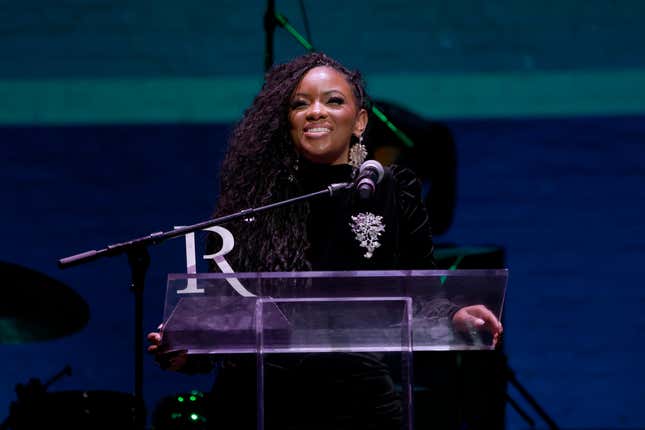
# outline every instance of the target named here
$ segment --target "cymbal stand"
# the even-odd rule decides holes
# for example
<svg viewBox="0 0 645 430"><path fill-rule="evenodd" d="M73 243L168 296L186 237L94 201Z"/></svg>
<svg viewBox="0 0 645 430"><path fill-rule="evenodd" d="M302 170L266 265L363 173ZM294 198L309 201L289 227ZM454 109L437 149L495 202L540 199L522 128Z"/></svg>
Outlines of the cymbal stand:
<svg viewBox="0 0 645 430"><path fill-rule="evenodd" d="M44 395L49 387L60 379L65 376L71 376L72 370L70 366L66 365L64 368L43 384L38 378L33 378L29 380L27 384L17 384L15 388L17 396L17 400L10 405L10 411L8 417L0 423L0 430L6 430L15 428L19 413L20 407Z"/></svg>

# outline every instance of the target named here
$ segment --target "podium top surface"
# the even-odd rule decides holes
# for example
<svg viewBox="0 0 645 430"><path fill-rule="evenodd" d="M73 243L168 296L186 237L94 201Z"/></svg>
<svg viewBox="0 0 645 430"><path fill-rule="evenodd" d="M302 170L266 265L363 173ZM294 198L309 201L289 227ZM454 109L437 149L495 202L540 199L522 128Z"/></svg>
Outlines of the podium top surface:
<svg viewBox="0 0 645 430"><path fill-rule="evenodd" d="M318 278L368 278L391 277L408 277L412 278L435 277L463 277L476 278L499 277L508 277L508 269L496 269L424 270L385 270L363 271L314 271L292 272L256 272L222 273L208 272L210 273L172 273L168 274L168 280L191 279L224 279L232 277L242 279L262 278L269 279Z"/></svg>
<svg viewBox="0 0 645 430"><path fill-rule="evenodd" d="M493 349L492 338L481 328L456 325L454 315L461 309L473 306L485 307L500 321L509 271L505 268L492 270L426 270L232 273L169 274L164 313L163 347L169 351L182 349L195 354L217 354L267 352L408 351Z"/></svg>

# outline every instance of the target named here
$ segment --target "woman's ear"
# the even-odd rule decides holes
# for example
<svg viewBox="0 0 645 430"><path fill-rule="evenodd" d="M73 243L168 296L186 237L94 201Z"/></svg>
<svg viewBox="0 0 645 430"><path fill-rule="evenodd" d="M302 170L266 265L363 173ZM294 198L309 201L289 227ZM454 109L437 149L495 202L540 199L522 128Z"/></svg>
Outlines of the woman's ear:
<svg viewBox="0 0 645 430"><path fill-rule="evenodd" d="M362 109L358 112L357 117L354 126L354 130L353 130L356 137L360 137L363 133L364 132L368 122L368 114L366 110Z"/></svg>

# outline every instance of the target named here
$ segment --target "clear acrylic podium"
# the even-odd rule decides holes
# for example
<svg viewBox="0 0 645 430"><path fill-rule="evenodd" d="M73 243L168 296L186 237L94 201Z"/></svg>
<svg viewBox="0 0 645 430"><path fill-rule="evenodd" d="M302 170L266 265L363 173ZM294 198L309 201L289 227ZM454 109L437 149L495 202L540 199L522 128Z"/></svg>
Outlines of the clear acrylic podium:
<svg viewBox="0 0 645 430"><path fill-rule="evenodd" d="M493 349L492 337L473 328L454 328L451 317L458 308L471 305L484 305L501 319L508 274L507 270L465 270L433 271L374 271L328 272L169 274L167 287L161 349L167 351L186 350L188 354L209 355L255 354L257 365L258 430L264 428L265 359L271 354L320 353L394 353L401 357L396 372L400 374L400 396L403 414L403 430L412 429L412 351L479 350Z"/></svg>

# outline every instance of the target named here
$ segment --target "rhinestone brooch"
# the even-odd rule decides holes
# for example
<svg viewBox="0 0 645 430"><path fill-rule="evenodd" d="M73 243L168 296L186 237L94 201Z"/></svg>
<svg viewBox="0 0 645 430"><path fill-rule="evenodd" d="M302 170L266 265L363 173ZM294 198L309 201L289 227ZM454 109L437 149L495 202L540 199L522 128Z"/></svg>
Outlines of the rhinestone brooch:
<svg viewBox="0 0 645 430"><path fill-rule="evenodd" d="M381 216L375 215L369 212L361 213L354 216L351 216L352 222L349 224L360 246L366 249L367 251L363 256L368 259L372 257L375 249L381 246L378 239L381 234L385 229L385 226L382 221L383 217Z"/></svg>

